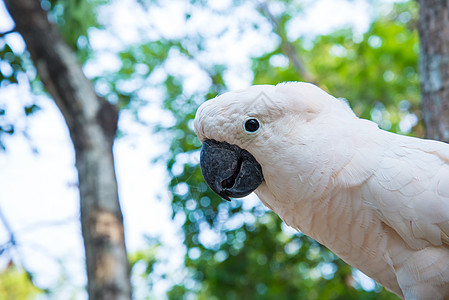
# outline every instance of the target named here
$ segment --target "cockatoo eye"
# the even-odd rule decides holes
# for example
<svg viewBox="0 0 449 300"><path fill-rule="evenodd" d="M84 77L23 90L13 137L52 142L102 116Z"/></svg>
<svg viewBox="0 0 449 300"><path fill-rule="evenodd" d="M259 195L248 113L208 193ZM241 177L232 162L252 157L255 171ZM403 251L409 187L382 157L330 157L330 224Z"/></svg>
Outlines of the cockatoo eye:
<svg viewBox="0 0 449 300"><path fill-rule="evenodd" d="M254 118L250 118L245 121L244 126L245 131L249 133L254 133L260 130L260 124L258 120Z"/></svg>

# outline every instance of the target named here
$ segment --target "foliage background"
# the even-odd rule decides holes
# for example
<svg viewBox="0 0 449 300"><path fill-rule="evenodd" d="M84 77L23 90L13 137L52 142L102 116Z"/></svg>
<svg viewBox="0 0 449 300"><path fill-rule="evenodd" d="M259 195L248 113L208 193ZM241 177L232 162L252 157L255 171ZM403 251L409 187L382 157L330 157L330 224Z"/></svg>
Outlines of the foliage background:
<svg viewBox="0 0 449 300"><path fill-rule="evenodd" d="M139 39L123 43L112 51L118 68L91 73L91 78L98 94L117 104L150 134L155 134L167 147L157 162L165 164L169 179L167 186L174 220L181 224L185 253L183 270L163 272L169 262L159 259L166 246L155 236L148 237L148 248L129 255L134 269L134 283L138 282L136 298L158 298L150 290L162 282L168 282L166 297L170 299L303 299L392 299L397 298L376 285L363 285L360 274L313 240L286 227L276 215L266 209L253 197L224 202L211 192L204 183L198 165L198 150L201 145L192 130L192 120L199 104L235 86L309 79L336 96L346 98L359 116L376 121L381 128L395 132L419 136L423 135L419 107L419 81L417 69L418 45L416 26L418 9L415 1L399 1L393 5L384 5L382 1L366 1L374 13L368 31L360 33L356 28L344 27L321 36L295 35L294 25L313 1L274 0L265 2L232 0L226 5L217 5L210 1L197 0L168 2L139 0L139 9L156 19L158 10L168 8L184 16L184 27L173 33L149 22L137 34ZM110 2L102 0L46 1L41 2L61 31L87 72L104 53L98 53L93 47L95 32L108 29L112 22L104 14ZM14 53L4 34L0 38L0 87L17 84L28 84L34 94L45 94L27 53ZM224 56L219 47L231 40L230 36L251 46L249 61L235 61L233 54ZM40 292L17 274L16 268L14 273L4 271L1 276L0 294L28 284L27 293L33 295ZM17 133L15 121L8 118L8 108L0 100L0 146L8 152L6 137ZM155 103L161 105L161 117L149 122L141 112ZM32 101L23 104L23 118L34 114L40 106ZM304 71L299 70L293 62L294 58L303 63ZM12 245L7 245L2 252L8 253ZM131 133L122 130L118 138ZM217 22L203 23L211 18ZM52 289L45 291L51 298ZM20 132L26 136L26 127Z"/></svg>

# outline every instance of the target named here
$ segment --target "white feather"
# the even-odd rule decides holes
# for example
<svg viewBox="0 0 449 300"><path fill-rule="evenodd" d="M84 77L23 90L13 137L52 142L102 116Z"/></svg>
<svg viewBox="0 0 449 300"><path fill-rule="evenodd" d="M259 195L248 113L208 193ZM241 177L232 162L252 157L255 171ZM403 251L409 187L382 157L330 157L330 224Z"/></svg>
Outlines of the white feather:
<svg viewBox="0 0 449 300"><path fill-rule="evenodd" d="M373 122L357 118L346 102L336 99L315 86L307 83L288 83L275 86L255 86L245 90L225 94L203 104L198 111L195 121L195 129L200 140L213 139L235 144L249 151L262 166L265 180L256 192L262 202L274 211L289 225L300 230L325 245L344 260L400 296L409 299L449 299L449 145L439 142L401 136L380 130ZM249 116L256 116L263 124L258 135L248 136L242 129L242 122Z"/></svg>

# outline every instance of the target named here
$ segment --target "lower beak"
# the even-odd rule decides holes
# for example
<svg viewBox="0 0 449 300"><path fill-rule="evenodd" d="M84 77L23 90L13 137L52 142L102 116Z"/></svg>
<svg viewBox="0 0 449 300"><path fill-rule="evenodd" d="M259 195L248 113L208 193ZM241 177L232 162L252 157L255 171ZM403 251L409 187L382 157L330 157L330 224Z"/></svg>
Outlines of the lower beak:
<svg viewBox="0 0 449 300"><path fill-rule="evenodd" d="M256 189L264 180L261 166L253 156L247 151L235 145L224 142L218 142L214 140L204 140L200 156L200 164L202 173L205 180L209 187L216 193L223 198L229 201L231 197L236 198L240 198L248 195Z"/></svg>

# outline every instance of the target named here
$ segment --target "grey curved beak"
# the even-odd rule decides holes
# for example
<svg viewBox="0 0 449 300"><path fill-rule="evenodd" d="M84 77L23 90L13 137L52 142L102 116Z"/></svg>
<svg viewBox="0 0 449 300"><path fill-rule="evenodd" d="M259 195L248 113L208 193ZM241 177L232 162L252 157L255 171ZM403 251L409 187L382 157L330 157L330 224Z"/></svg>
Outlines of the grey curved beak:
<svg viewBox="0 0 449 300"><path fill-rule="evenodd" d="M235 145L224 142L218 142L214 140L204 140L200 155L200 165L202 174L209 187L217 194L230 202L230 197L236 198L240 198L248 195L256 189L264 180L261 166L253 156L247 151Z"/></svg>

